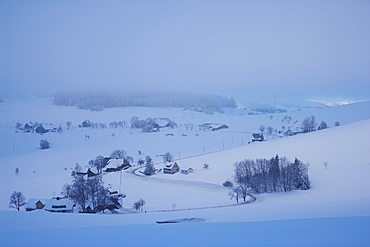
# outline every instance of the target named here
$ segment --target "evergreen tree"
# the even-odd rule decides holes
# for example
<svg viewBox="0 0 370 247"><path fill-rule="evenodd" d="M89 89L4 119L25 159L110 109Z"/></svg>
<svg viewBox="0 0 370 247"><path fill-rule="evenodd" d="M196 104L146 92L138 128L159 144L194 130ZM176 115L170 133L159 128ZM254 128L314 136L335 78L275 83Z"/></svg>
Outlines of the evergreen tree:
<svg viewBox="0 0 370 247"><path fill-rule="evenodd" d="M151 157L149 156L147 156L146 159L145 163L146 167L144 171L144 174L147 175L152 175L154 174L156 169L155 168Z"/></svg>

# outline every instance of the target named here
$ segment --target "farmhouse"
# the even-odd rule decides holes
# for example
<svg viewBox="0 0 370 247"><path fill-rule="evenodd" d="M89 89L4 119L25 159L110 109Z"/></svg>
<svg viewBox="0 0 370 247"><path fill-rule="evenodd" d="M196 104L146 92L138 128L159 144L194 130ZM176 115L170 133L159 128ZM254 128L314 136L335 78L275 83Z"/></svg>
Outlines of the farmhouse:
<svg viewBox="0 0 370 247"><path fill-rule="evenodd" d="M180 167L179 166L176 162L172 162L168 164L163 168L163 173L166 174L172 174L176 173L180 171Z"/></svg>
<svg viewBox="0 0 370 247"><path fill-rule="evenodd" d="M226 125L224 123L223 125L216 127L212 128L211 131L215 131L223 129L225 129L230 128Z"/></svg>
<svg viewBox="0 0 370 247"><path fill-rule="evenodd" d="M132 167L125 159L111 158L105 158L103 162L106 162L106 170L105 168L104 172L115 172L128 169L128 168Z"/></svg>
<svg viewBox="0 0 370 247"><path fill-rule="evenodd" d="M46 204L44 208L46 211L53 212L72 213L75 206L73 202L68 198L62 197L54 197Z"/></svg>
<svg viewBox="0 0 370 247"><path fill-rule="evenodd" d="M43 134L48 132L48 130L47 130L41 125L39 125L35 130L36 133Z"/></svg>
<svg viewBox="0 0 370 247"><path fill-rule="evenodd" d="M43 209L45 206L49 201L49 200L44 199L30 198L25 206L26 211L31 211L39 209Z"/></svg>
<svg viewBox="0 0 370 247"><path fill-rule="evenodd" d="M284 136L292 136L298 133L294 132L289 129L289 131L288 129L285 133L284 131Z"/></svg>
<svg viewBox="0 0 370 247"><path fill-rule="evenodd" d="M252 142L259 141L264 141L264 137L263 134L259 133L253 133L252 135L253 139L252 137Z"/></svg>
<svg viewBox="0 0 370 247"><path fill-rule="evenodd" d="M27 123L25 124L23 130L24 128L24 132L32 132L33 130L33 126Z"/></svg>

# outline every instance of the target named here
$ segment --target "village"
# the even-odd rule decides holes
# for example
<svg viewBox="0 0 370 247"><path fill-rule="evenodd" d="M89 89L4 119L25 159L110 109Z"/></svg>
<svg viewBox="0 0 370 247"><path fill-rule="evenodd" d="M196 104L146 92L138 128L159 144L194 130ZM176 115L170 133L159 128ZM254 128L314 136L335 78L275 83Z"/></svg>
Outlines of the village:
<svg viewBox="0 0 370 247"><path fill-rule="evenodd" d="M82 210L70 197L57 196L50 199L30 198L24 207L26 211L43 210L50 212L67 213L131 213L136 212L129 209L125 209L123 201L126 195L121 193L121 187L118 191L112 188L109 183L105 191L106 193L105 198L100 204L93 206L93 203L86 202L86 207ZM86 172L78 171L73 171L73 176L87 180L91 179L93 180L100 176L101 177L109 173L121 172L133 167L124 159L106 157L103 161L103 171L101 174L95 167L88 168ZM191 168L181 169L177 162L165 162L163 169L157 169L151 174L146 174L143 172L135 173L140 167L130 171L135 175L142 176L139 174L144 174L143 176L153 175L154 173L163 172L163 174L174 174L179 172L186 175L195 171Z"/></svg>
<svg viewBox="0 0 370 247"><path fill-rule="evenodd" d="M98 204L91 202L88 198L83 209L82 207L75 202L71 196L56 196L50 199L40 198L30 198L24 207L27 212L37 210L44 210L49 212L66 213L88 213L92 214L99 213L111 213L115 214L130 213L135 213L140 212L140 207L133 210L130 208L125 208L123 200L126 198L126 194L121 193L121 180L120 183L120 188L116 191L109 183L104 192L104 200L100 200ZM180 168L178 161L174 161L172 154L168 152L163 155L164 161L162 168L155 168L153 162L150 157L147 157L145 164L134 169L127 159L122 157L118 158L104 157L100 166L95 166L89 167L86 171L82 171L79 166L74 169L71 175L77 179L81 179L85 181L97 179L103 180L104 175L112 173L122 173L122 171L127 171L137 176L152 176L159 173L172 175L178 173L185 175L192 173L194 173L194 168L187 166ZM252 142L260 142L265 140L263 134L259 133L252 133ZM228 126L224 124L216 128L209 128L213 131L228 128ZM204 163L202 169L209 169L209 163ZM27 123L24 129L31 129L30 127L26 128L28 125ZM156 167L161 166L160 163L156 163ZM124 153L124 151L116 150L119 153ZM225 183L224 186L228 187Z"/></svg>

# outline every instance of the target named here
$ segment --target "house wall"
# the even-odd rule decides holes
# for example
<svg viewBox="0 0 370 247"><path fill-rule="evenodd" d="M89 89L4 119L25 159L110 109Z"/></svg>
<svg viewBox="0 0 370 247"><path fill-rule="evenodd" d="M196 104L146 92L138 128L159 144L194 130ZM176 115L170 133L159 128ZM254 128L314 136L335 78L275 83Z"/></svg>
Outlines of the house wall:
<svg viewBox="0 0 370 247"><path fill-rule="evenodd" d="M36 209L42 209L45 205L39 201L36 203Z"/></svg>

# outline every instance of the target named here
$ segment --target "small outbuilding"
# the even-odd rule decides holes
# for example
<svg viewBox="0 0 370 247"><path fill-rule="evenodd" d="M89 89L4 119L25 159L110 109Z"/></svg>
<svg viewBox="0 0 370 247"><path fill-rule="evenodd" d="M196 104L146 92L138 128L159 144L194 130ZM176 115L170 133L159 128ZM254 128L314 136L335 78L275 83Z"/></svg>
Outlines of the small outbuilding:
<svg viewBox="0 0 370 247"><path fill-rule="evenodd" d="M190 173L193 173L195 171L191 168L186 168L188 169L182 169L181 172L182 174L186 174L186 175Z"/></svg>
<svg viewBox="0 0 370 247"><path fill-rule="evenodd" d="M48 202L50 200L45 199L31 198L30 198L25 206L26 211L30 211L43 209Z"/></svg>

